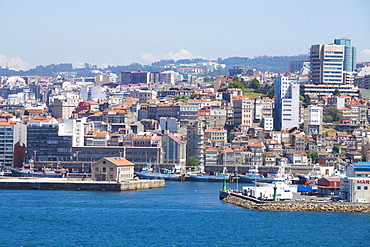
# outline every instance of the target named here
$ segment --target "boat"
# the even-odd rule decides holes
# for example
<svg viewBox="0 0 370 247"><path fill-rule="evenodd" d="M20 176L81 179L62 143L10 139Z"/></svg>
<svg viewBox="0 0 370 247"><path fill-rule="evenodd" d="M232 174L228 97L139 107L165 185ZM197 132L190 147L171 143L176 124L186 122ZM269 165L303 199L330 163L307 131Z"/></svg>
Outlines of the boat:
<svg viewBox="0 0 370 247"><path fill-rule="evenodd" d="M140 172L136 172L135 174L141 179L162 179L170 181L180 181L181 179L181 175L167 172L163 173L150 171L151 170L143 170Z"/></svg>
<svg viewBox="0 0 370 247"><path fill-rule="evenodd" d="M25 164L19 169L15 168L11 168L11 172L13 177L43 177L56 178L60 178L65 177L67 173L67 169L59 168L53 169L55 168L44 168L40 171L36 171L33 166L33 164Z"/></svg>
<svg viewBox="0 0 370 247"><path fill-rule="evenodd" d="M262 182L269 183L286 180L285 176L280 172L277 172L279 173L272 175L267 176L269 177L263 177L258 171L258 166L256 166L256 167L249 170L247 174L243 175L238 175L238 178L239 182L244 183L249 183Z"/></svg>
<svg viewBox="0 0 370 247"><path fill-rule="evenodd" d="M189 174L186 176L185 177L185 181L191 181L208 182L219 182L225 180L229 180L230 176L228 175L222 174L214 175L210 175L202 173L198 173L194 174Z"/></svg>

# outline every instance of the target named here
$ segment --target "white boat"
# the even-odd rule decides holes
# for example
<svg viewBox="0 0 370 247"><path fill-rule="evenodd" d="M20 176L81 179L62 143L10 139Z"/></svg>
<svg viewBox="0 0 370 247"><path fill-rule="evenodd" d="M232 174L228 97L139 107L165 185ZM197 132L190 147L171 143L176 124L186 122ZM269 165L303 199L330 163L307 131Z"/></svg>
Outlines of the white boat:
<svg viewBox="0 0 370 247"><path fill-rule="evenodd" d="M248 173L244 175L238 175L239 177L239 182L244 183L248 183L263 182L270 183L278 181L284 181L286 180L286 176L284 176L283 168L278 170L280 171L276 174L272 174L267 177L263 177L258 171L258 167L256 164L255 168L250 169Z"/></svg>

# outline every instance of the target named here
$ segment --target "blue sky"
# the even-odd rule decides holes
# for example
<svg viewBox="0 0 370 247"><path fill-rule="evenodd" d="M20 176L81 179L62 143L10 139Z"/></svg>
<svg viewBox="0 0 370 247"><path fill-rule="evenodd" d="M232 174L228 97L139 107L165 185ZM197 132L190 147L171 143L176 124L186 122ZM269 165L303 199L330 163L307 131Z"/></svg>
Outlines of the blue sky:
<svg viewBox="0 0 370 247"><path fill-rule="evenodd" d="M370 0L335 1L329 0L312 0L308 1L294 0L211 0L189 0L185 1L167 0L103 0L42 0L0 0L1 19L0 30L0 65L4 66L7 62L10 67L21 69L54 63L68 62L78 66L88 62L101 66L108 65L122 65L137 62L145 64L161 59L175 59L199 57L214 59L235 56L255 57L261 55L294 55L307 53L311 45L320 43L324 44L333 42L334 38L350 37L353 45L357 47L358 61L370 61L370 25L369 14Z"/></svg>

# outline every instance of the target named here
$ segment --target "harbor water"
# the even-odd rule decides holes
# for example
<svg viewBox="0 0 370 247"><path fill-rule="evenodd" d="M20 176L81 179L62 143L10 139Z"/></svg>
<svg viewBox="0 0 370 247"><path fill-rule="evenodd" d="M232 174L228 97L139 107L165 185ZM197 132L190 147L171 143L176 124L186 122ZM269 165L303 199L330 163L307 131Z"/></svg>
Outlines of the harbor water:
<svg viewBox="0 0 370 247"><path fill-rule="evenodd" d="M135 191L115 192L21 190L0 190L1 233L0 246L368 246L370 237L370 214L348 213L284 212L264 212L247 210L221 201L218 197L222 183L188 182L166 182L166 188ZM235 183L229 186L235 187Z"/></svg>

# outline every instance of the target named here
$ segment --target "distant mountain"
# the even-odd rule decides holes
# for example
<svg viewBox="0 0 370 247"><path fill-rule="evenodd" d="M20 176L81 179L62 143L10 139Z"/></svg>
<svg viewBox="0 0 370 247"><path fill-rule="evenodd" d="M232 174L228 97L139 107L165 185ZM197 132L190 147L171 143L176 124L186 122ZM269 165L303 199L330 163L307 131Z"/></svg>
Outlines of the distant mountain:
<svg viewBox="0 0 370 247"><path fill-rule="evenodd" d="M142 65L138 63L134 63L127 65L110 66L104 69L99 68L95 65L89 66L85 65L85 68L73 68L71 64L67 63L46 65L40 65L27 71L6 70L5 68L0 68L0 76L8 75L9 76L15 75L24 76L28 75L51 76L55 76L60 72L75 72L77 76L93 76L97 73L94 71L112 72L118 74L123 71L131 71L129 70L138 71L160 71L167 70L168 66L171 65L179 66L181 64L186 64L202 62L208 62L209 60L198 58L193 59L171 60L161 60L148 65ZM244 57L230 57L224 59L220 58L216 61L221 64L226 64L226 68L220 68L214 71L205 71L203 75L208 76L228 75L228 69L234 66L240 66L244 67L246 65L247 69L252 68L262 71L281 72L285 72L289 71L289 63L293 61L309 61L308 55L304 54L300 55L292 56L261 56L246 60Z"/></svg>

